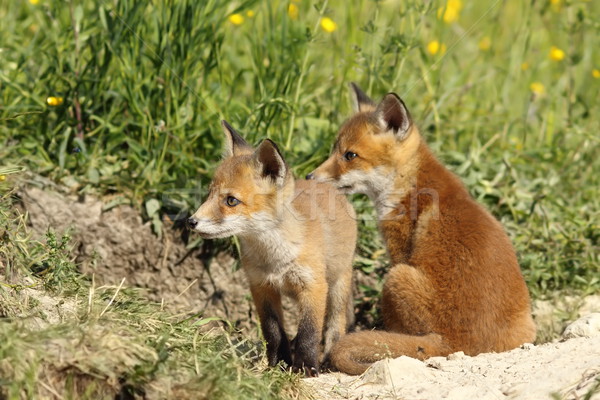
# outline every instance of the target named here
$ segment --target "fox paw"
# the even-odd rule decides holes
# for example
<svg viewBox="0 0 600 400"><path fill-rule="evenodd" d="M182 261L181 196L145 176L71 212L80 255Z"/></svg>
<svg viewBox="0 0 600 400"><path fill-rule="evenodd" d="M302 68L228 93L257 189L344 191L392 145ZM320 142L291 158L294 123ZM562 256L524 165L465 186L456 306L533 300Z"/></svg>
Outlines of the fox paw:
<svg viewBox="0 0 600 400"><path fill-rule="evenodd" d="M319 376L319 372L317 367L313 366L301 365L303 366L293 366L291 370L295 373L304 373L305 376L310 378L311 377L317 377Z"/></svg>

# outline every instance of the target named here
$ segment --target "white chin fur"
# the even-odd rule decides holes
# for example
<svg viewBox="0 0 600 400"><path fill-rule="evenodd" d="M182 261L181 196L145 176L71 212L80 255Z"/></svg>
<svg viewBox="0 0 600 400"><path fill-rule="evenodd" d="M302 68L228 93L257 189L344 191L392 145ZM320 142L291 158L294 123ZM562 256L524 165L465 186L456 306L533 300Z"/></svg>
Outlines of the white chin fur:
<svg viewBox="0 0 600 400"><path fill-rule="evenodd" d="M393 177L388 173L380 168L374 168L368 171L354 170L342 175L336 185L340 190L350 194L361 193L366 194L373 199L375 199L390 189L393 183Z"/></svg>
<svg viewBox="0 0 600 400"><path fill-rule="evenodd" d="M201 219L193 229L201 234L200 235L208 239L223 238L229 237L240 233L246 224L245 221L245 217L240 216L225 217L222 221L218 222L207 219Z"/></svg>
<svg viewBox="0 0 600 400"><path fill-rule="evenodd" d="M341 185L337 182L335 185L338 190L343 193L348 195L353 194L362 193L366 193L367 189L364 185L359 184L347 185Z"/></svg>
<svg viewBox="0 0 600 400"><path fill-rule="evenodd" d="M199 220L194 230L200 233L200 235L207 239L224 238L236 235L240 236L251 235L273 228L275 225L273 220L268 213L261 212L253 214L250 218L240 215L229 216L220 221L215 221L207 219Z"/></svg>

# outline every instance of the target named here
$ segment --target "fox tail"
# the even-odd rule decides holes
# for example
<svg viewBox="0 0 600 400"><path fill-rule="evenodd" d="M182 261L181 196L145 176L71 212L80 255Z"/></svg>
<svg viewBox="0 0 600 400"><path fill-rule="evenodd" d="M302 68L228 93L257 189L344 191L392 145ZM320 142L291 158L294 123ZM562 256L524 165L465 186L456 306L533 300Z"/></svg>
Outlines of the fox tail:
<svg viewBox="0 0 600 400"><path fill-rule="evenodd" d="M340 371L352 375L362 374L371 364L385 358L395 358L403 355L423 360L435 356L445 356L451 353L450 348L444 342L442 336L435 334L430 334L418 336L382 331L366 331L349 334L340 339L333 348L330 355L332 365Z"/></svg>

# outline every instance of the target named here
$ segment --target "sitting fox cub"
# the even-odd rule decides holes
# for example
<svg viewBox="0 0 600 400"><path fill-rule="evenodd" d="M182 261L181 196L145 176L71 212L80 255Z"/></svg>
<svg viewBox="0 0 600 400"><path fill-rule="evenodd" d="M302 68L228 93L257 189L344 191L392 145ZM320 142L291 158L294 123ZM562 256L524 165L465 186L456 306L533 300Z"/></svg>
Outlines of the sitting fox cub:
<svg viewBox="0 0 600 400"><path fill-rule="evenodd" d="M499 222L473 200L458 178L441 164L426 145L403 102L396 94L390 93L377 105L353 83L356 113L341 127L331 157L306 178L332 183L347 193L366 193L375 203L380 227L392 264L385 281L382 294L382 313L386 330L353 333L342 338L331 351L331 363L341 371L351 374L360 374L372 363L382 358L405 355L421 359L462 351L470 355L508 350L535 339L535 327L531 317L529 295L510 241Z"/></svg>
<svg viewBox="0 0 600 400"><path fill-rule="evenodd" d="M272 367L282 360L296 371L304 371L307 376L317 376L319 369L319 347L323 339L325 358L336 341L346 333L347 325L353 321L351 291L352 265L357 233L354 211L343 195L338 193L330 184L305 181L295 181L275 143L266 139L254 150L227 122L223 122L227 145L225 158L215 173L208 197L187 223L204 238L221 238L235 235L239 237L241 246L241 264L246 273L267 346L268 363ZM297 301L300 312L300 321L295 341L295 353L292 358L289 342L285 332L281 301L282 295L287 295Z"/></svg>

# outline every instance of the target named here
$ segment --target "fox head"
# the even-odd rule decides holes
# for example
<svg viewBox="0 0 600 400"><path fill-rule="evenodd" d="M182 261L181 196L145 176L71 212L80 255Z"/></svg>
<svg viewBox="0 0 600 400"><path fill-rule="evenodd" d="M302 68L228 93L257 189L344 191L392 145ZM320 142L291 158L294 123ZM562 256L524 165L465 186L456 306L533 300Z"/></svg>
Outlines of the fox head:
<svg viewBox="0 0 600 400"><path fill-rule="evenodd" d="M352 83L355 113L341 126L332 153L328 159L311 173L306 178L330 182L345 193L365 193L372 197L377 197L383 190L397 183L396 180L404 175L409 175L420 140L420 136L403 101L394 93L387 94L379 104L374 103L356 84Z"/></svg>
<svg viewBox="0 0 600 400"><path fill-rule="evenodd" d="M249 235L273 228L277 223L282 209L294 192L294 180L276 144L267 138L255 150L225 121L221 121L226 138L224 159L215 172L206 200L187 222L190 228L198 232L203 238L220 238L236 235Z"/></svg>

